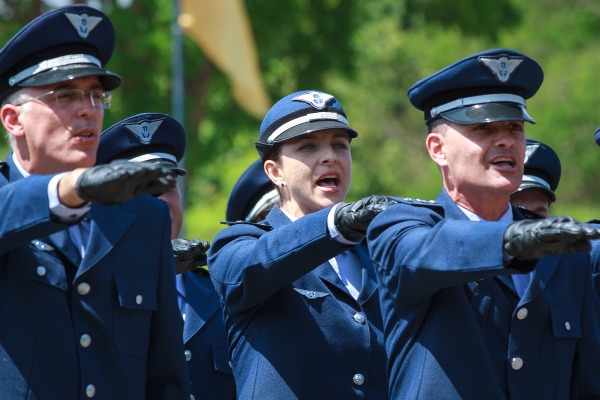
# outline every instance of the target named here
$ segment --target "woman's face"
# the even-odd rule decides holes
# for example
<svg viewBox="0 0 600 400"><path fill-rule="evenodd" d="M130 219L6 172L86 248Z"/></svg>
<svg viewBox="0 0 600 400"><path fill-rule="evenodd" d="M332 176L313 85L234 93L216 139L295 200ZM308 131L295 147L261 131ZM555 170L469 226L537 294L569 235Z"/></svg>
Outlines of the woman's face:
<svg viewBox="0 0 600 400"><path fill-rule="evenodd" d="M343 201L350 187L352 163L349 137L347 131L340 129L331 129L307 134L291 139L281 144L281 150L279 161L267 160L265 164L265 170L273 182L280 188L282 209L297 218Z"/></svg>

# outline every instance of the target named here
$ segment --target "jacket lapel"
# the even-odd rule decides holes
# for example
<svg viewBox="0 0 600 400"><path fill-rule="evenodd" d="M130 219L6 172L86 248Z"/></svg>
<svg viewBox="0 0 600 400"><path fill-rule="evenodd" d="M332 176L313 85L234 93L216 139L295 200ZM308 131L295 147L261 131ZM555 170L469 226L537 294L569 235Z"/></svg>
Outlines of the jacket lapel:
<svg viewBox="0 0 600 400"><path fill-rule="evenodd" d="M89 214L91 218L90 234L86 249L86 254L82 261L78 274L79 275L85 272L100 261L115 245L122 237L134 221L137 216L128 212L117 206L104 206L97 204L93 204Z"/></svg>
<svg viewBox="0 0 600 400"><path fill-rule="evenodd" d="M185 343L190 340L220 308L218 296L214 290L210 290L205 286L201 282L202 277L195 275L195 272L188 272L183 275L185 284L185 294L187 302L186 313L186 318L184 324L183 338Z"/></svg>
<svg viewBox="0 0 600 400"><path fill-rule="evenodd" d="M521 300L521 304L532 300L541 293L548 283L558 266L561 256L556 255L552 256L547 256L539 260L531 275L531 281Z"/></svg>
<svg viewBox="0 0 600 400"><path fill-rule="evenodd" d="M79 266L81 262L81 256L78 250L72 241L69 234L68 229L64 229L50 235L49 236L50 240L52 241L60 252L67 257L68 260L72 262L75 266Z"/></svg>

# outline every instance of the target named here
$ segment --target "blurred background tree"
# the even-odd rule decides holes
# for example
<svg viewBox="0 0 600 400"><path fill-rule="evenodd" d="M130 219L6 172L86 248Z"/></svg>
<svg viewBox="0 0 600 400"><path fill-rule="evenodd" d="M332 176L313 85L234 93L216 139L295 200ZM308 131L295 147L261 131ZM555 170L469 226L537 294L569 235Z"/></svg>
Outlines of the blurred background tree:
<svg viewBox="0 0 600 400"><path fill-rule="evenodd" d="M349 200L376 193L431 199L436 197L440 189L439 174L424 149L425 129L421 114L410 105L405 92L413 83L448 64L477 51L499 47L511 48L530 55L542 65L546 79L537 95L528 102L528 110L538 124L527 126L527 135L545 142L554 148L562 160L563 174L552 213L571 215L581 220L600 217L600 208L596 203L600 190L595 185L596 171L600 169L600 150L593 141L593 134L600 121L596 109L600 101L600 92L595 87L600 69L600 45L596 39L600 30L600 5L594 0L532 0L525 2L514 0L366 0L248 0L241 2L246 6L255 40L262 77L272 102L295 90L318 89L334 94L344 106L351 124L361 135L353 142L354 174ZM236 104L228 78L213 65L194 41L186 37L184 43L185 87L185 124L188 135L186 166L190 172L187 181L186 236L211 240L222 227L228 195L237 178L257 156L254 146L261 121ZM171 27L174 0L95 0L86 3L101 9L111 17L117 33L117 45L108 69L123 75L123 86L114 92L114 107L106 113L105 128L132 114L148 111L171 113ZM25 23L51 7L80 1L54 0L0 0L0 42L4 42ZM0 157L5 158L8 150L4 140L0 145ZM200 7L204 0L195 0Z"/></svg>

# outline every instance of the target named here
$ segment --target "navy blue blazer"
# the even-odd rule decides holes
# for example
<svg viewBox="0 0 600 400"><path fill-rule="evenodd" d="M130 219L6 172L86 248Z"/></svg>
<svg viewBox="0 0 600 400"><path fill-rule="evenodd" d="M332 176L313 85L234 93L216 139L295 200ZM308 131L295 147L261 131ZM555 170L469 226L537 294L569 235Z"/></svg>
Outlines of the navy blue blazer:
<svg viewBox="0 0 600 400"><path fill-rule="evenodd" d="M237 392L240 399L387 399L386 360L376 279L365 247L361 245L351 247L362 263L362 286L357 301L351 296L327 260L349 249L329 237L327 226L328 208L307 215L292 223L278 207L274 207L266 219L267 226L243 223L226 228L218 234L212 244L209 259L209 268L213 282L222 302Z"/></svg>
<svg viewBox="0 0 600 400"><path fill-rule="evenodd" d="M225 329L219 299L207 272L201 271L199 272L188 272L183 274L187 304L186 309L186 318L184 323L183 338L187 363L190 376L192 396L199 400L216 400L235 399L235 384L228 354Z"/></svg>
<svg viewBox="0 0 600 400"><path fill-rule="evenodd" d="M600 306L592 284L592 272L588 253L546 257L537 262L528 288L521 299L517 294L510 275L519 271L504 267L502 246L505 222L471 222L444 191L435 204L419 201L403 200L375 217L368 231L369 246L379 281L384 321L391 399L569 399L598 398L600 394Z"/></svg>
<svg viewBox="0 0 600 400"><path fill-rule="evenodd" d="M53 221L49 212L47 189L51 176L33 176L23 179L13 164L8 172L12 184L0 177L0 319L0 397L4 399L81 399L93 394L95 399L189 399L189 385L181 338L182 324L176 301L173 254L170 244L170 226L168 209L165 203L147 196L116 206L93 205L89 214L91 231L83 260L68 237L67 225Z"/></svg>

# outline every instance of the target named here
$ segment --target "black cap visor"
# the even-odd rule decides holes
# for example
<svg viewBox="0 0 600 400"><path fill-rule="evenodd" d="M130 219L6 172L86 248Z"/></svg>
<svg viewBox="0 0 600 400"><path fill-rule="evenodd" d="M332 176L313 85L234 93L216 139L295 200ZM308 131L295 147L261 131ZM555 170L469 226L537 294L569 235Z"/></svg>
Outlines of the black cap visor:
<svg viewBox="0 0 600 400"><path fill-rule="evenodd" d="M439 116L450 122L463 125L507 121L525 121L534 124L536 123L528 114L523 105L512 103L490 103L478 104L451 110L440 113Z"/></svg>
<svg viewBox="0 0 600 400"><path fill-rule="evenodd" d="M181 168L176 164L168 160L162 159L158 160L150 160L145 162L147 162L160 165L169 169L175 173L180 176L183 176L187 174L187 172L185 169Z"/></svg>
<svg viewBox="0 0 600 400"><path fill-rule="evenodd" d="M43 72L38 73L18 83L17 86L24 87L33 87L44 86L74 79L90 76L98 76L100 82L104 90L109 91L118 87L122 81L119 75L103 70L92 64L72 64L67 66L56 67Z"/></svg>
<svg viewBox="0 0 600 400"><path fill-rule="evenodd" d="M551 203L556 201L556 196L554 192L550 189L548 184L540 178L528 175L524 175L523 180L516 192L520 192L527 189L537 189L542 191L546 193L549 197Z"/></svg>

